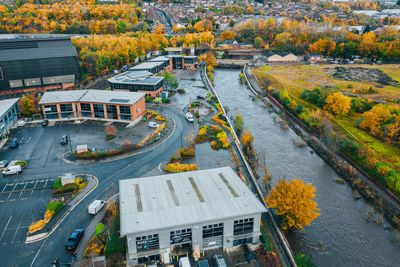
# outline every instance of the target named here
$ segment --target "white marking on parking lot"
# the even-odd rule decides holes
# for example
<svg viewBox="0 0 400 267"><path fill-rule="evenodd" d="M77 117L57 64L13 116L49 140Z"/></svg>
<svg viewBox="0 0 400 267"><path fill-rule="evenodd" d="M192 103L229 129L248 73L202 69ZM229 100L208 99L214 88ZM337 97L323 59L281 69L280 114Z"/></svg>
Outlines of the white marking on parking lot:
<svg viewBox="0 0 400 267"><path fill-rule="evenodd" d="M34 187L31 192L31 196L35 190L36 186L37 186L37 182L36 182Z"/></svg>
<svg viewBox="0 0 400 267"><path fill-rule="evenodd" d="M22 189L20 194L19 199L21 198L22 194L24 191L28 183L25 183L25 185L23 189Z"/></svg>
<svg viewBox="0 0 400 267"><path fill-rule="evenodd" d="M18 231L23 218L23 216L21 216L21 218L17 227L17 230L16 230L11 243L12 245L14 241Z"/></svg>
<svg viewBox="0 0 400 267"><path fill-rule="evenodd" d="M7 201L8 201L12 193L13 192L11 192L7 198L6 202ZM10 190L13 191L14 191L17 185L16 183L13 189L14 190Z"/></svg>
<svg viewBox="0 0 400 267"><path fill-rule="evenodd" d="M2 240L2 236L3 237L5 232L12 217L11 215L4 229L0 238L0 242Z"/></svg>
<svg viewBox="0 0 400 267"><path fill-rule="evenodd" d="M3 193L6 188L8 184L6 184L2 190Z"/></svg>
<svg viewBox="0 0 400 267"><path fill-rule="evenodd" d="M31 139L31 138L30 136L26 142L27 145Z"/></svg>
<svg viewBox="0 0 400 267"><path fill-rule="evenodd" d="M42 187L46 187L47 184L49 180L47 178L45 185Z"/></svg>

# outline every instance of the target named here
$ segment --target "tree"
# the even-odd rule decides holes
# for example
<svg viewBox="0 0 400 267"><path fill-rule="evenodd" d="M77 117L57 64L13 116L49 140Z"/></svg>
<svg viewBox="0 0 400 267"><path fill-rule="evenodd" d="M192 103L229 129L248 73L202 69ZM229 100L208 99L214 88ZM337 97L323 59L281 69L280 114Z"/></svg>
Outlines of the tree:
<svg viewBox="0 0 400 267"><path fill-rule="evenodd" d="M221 40L225 41L226 40L231 40L235 38L236 34L235 32L229 30L225 30L227 31L222 32L220 36Z"/></svg>
<svg viewBox="0 0 400 267"><path fill-rule="evenodd" d="M350 110L351 106L351 98L344 95L340 92L338 92L328 96L325 102L325 104L324 109L329 111L334 114L340 117L342 117L348 114Z"/></svg>
<svg viewBox="0 0 400 267"><path fill-rule="evenodd" d="M166 29L164 25L162 24L157 24L154 28L153 32L156 34L164 34L166 33Z"/></svg>
<svg viewBox="0 0 400 267"><path fill-rule="evenodd" d="M117 132L117 130L115 126L111 125L107 126L105 129L106 133L108 136L112 136L116 134Z"/></svg>
<svg viewBox="0 0 400 267"><path fill-rule="evenodd" d="M30 116L34 113L35 109L35 104L33 98L34 97L30 94L26 94L20 99L21 114L26 116Z"/></svg>
<svg viewBox="0 0 400 267"><path fill-rule="evenodd" d="M291 229L300 229L304 231L304 226L308 226L315 219L320 215L318 212L317 203L313 200L315 197L315 188L310 184L305 184L301 179L287 180L281 179L274 187L265 199L265 200L269 207L275 209L276 214L282 217L282 229L286 230Z"/></svg>

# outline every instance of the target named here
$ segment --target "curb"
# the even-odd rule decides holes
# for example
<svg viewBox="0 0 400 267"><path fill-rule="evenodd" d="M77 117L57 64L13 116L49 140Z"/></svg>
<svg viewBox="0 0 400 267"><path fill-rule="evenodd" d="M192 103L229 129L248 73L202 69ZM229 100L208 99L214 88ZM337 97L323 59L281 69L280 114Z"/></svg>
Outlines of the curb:
<svg viewBox="0 0 400 267"><path fill-rule="evenodd" d="M92 175L86 174L87 175L91 177L96 181L95 186L92 188L80 199L64 213L64 214L49 232L27 237L25 244L27 244L37 242L44 239L45 238L49 237L58 227L69 214L80 202L84 199L95 189L96 189L99 183L98 178Z"/></svg>

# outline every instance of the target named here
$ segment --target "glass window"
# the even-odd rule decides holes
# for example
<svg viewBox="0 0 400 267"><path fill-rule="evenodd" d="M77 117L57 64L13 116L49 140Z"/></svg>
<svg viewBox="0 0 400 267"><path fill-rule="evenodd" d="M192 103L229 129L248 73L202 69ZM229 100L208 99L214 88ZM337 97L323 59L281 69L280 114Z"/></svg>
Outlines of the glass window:
<svg viewBox="0 0 400 267"><path fill-rule="evenodd" d="M191 229L182 229L184 230L180 230L172 231L170 233L170 243L173 244L177 244L191 242L192 240L192 234Z"/></svg>
<svg viewBox="0 0 400 267"><path fill-rule="evenodd" d="M131 114L131 111L130 106L120 106L120 113L123 114Z"/></svg>
<svg viewBox="0 0 400 267"><path fill-rule="evenodd" d="M159 248L159 239L157 234L153 235L143 236L141 238L139 237L136 238L136 242L137 252L139 252L157 249Z"/></svg>
<svg viewBox="0 0 400 267"><path fill-rule="evenodd" d="M95 117L98 118L104 118L104 108L103 104L93 104L94 114Z"/></svg>
<svg viewBox="0 0 400 267"><path fill-rule="evenodd" d="M74 109L72 109L72 104L60 104L60 108L61 112L70 112Z"/></svg>
<svg viewBox="0 0 400 267"><path fill-rule="evenodd" d="M44 108L45 113L52 113L57 112L57 106L55 105L45 105Z"/></svg>
<svg viewBox="0 0 400 267"><path fill-rule="evenodd" d="M91 111L91 109L90 104L86 103L80 103L81 111Z"/></svg>
<svg viewBox="0 0 400 267"><path fill-rule="evenodd" d="M222 236L223 234L223 223L219 223L219 224L210 225L206 226L203 226L203 238L206 238L218 236Z"/></svg>
<svg viewBox="0 0 400 267"><path fill-rule="evenodd" d="M253 218L248 218L248 219L236 221L234 221L234 235L239 235L243 234L252 233L254 228L254 223Z"/></svg>
<svg viewBox="0 0 400 267"><path fill-rule="evenodd" d="M107 112L107 117L110 119L118 119L117 107L114 105L108 105L106 106Z"/></svg>

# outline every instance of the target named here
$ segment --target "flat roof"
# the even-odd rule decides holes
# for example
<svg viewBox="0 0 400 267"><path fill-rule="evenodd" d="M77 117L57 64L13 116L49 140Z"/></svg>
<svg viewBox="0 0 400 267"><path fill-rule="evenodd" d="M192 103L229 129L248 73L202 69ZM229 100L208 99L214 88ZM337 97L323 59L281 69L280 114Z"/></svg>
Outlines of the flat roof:
<svg viewBox="0 0 400 267"><path fill-rule="evenodd" d="M155 58L154 58L148 61L151 62L165 62L170 60L170 58L163 56L159 56Z"/></svg>
<svg viewBox="0 0 400 267"><path fill-rule="evenodd" d="M145 93L110 90L101 90L89 89L87 90L79 90L63 91L45 92L42 97L39 103L40 104L66 103L71 102L88 102L110 104L121 104L130 105L134 104L138 101L145 96Z"/></svg>
<svg viewBox="0 0 400 267"><path fill-rule="evenodd" d="M19 101L19 98L14 98L10 99L0 100L0 117L1 117L14 105Z"/></svg>
<svg viewBox="0 0 400 267"><path fill-rule="evenodd" d="M120 84L141 85L156 85L160 83L160 82L164 80L164 77L158 77L152 76L153 74L149 72L145 71L128 71L108 79L107 81L113 84Z"/></svg>
<svg viewBox="0 0 400 267"><path fill-rule="evenodd" d="M150 69L155 68L163 64L162 62L145 62L143 63L133 67L129 68L129 70L139 70Z"/></svg>
<svg viewBox="0 0 400 267"><path fill-rule="evenodd" d="M136 234L194 224L204 223L245 216L266 212L266 208L256 197L247 186L230 167L218 168L140 178L128 179L119 181L120 197L121 235Z"/></svg>

